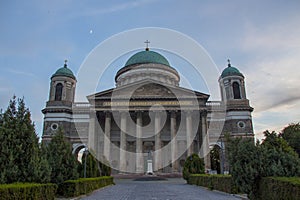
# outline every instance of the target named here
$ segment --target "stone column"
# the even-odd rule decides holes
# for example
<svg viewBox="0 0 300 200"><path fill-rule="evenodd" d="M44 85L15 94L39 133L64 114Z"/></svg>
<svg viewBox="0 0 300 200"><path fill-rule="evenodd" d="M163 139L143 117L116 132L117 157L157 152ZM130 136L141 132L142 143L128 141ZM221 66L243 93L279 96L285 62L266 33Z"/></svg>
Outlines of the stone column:
<svg viewBox="0 0 300 200"><path fill-rule="evenodd" d="M154 163L155 165L154 170L157 171L161 169L162 167L162 151L160 150L161 148L161 116L159 111L158 111L156 112L155 113L155 146L155 151L154 156L155 160Z"/></svg>
<svg viewBox="0 0 300 200"><path fill-rule="evenodd" d="M127 165L126 160L126 152L127 148L126 137L126 128L127 121L126 114L127 113L123 112L121 114L120 137L120 172L126 172Z"/></svg>
<svg viewBox="0 0 300 200"><path fill-rule="evenodd" d="M177 155L177 146L178 144L176 138L176 114L175 112L171 112L170 117L170 122L171 138L171 153L172 167L172 171L174 172L178 172L178 162L176 157Z"/></svg>
<svg viewBox="0 0 300 200"><path fill-rule="evenodd" d="M187 140L186 138L187 146L187 156L190 156L193 152L193 146L192 129L192 119L191 112L189 111L187 112L186 113L186 128Z"/></svg>
<svg viewBox="0 0 300 200"><path fill-rule="evenodd" d="M88 142L88 147L89 149L93 149L96 153L97 151L96 147L97 143L97 140L95 128L96 128L96 111L90 111L90 120L89 125Z"/></svg>
<svg viewBox="0 0 300 200"><path fill-rule="evenodd" d="M105 128L104 133L105 131L104 136L104 155L107 160L110 161L110 147L111 149L110 143L110 139L111 123L111 114L110 112L106 112L105 115Z"/></svg>
<svg viewBox="0 0 300 200"><path fill-rule="evenodd" d="M207 169L211 169L210 155L209 144L209 136L207 130L207 114L203 112L201 113L202 131L202 152L201 152L203 157L204 157L205 168Z"/></svg>
<svg viewBox="0 0 300 200"><path fill-rule="evenodd" d="M142 113L140 112L137 113L136 126L136 172L139 173L143 173L144 171L143 155L143 151L142 146L143 148L142 139Z"/></svg>

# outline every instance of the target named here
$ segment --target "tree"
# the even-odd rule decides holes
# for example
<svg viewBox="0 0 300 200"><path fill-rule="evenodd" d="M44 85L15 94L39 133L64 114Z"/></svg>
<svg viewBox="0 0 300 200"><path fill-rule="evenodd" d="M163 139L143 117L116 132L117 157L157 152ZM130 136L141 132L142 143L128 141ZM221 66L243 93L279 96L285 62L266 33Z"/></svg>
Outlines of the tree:
<svg viewBox="0 0 300 200"><path fill-rule="evenodd" d="M300 124L298 123L291 123L293 124L289 124L288 126L284 128L280 134L281 137L288 142L288 143L297 153L299 157L300 155Z"/></svg>
<svg viewBox="0 0 300 200"><path fill-rule="evenodd" d="M111 169L109 161L107 160L105 156L103 156L101 160L98 164L99 164L100 172L100 176L110 176L111 174Z"/></svg>
<svg viewBox="0 0 300 200"><path fill-rule="evenodd" d="M80 177L84 177L84 172L85 158L86 160L86 178L95 177L99 177L100 175L100 171L98 166L98 162L94 156L90 153L86 156L83 153L82 159L82 163L79 164L79 171Z"/></svg>
<svg viewBox="0 0 300 200"><path fill-rule="evenodd" d="M288 142L281 137L280 134L276 134L273 130L272 134L268 131L264 131L265 138L260 147L263 152L263 158L264 167L262 172L262 176L284 176L288 177L293 176L300 176L300 160L297 154L291 146L289 146Z"/></svg>
<svg viewBox="0 0 300 200"><path fill-rule="evenodd" d="M192 154L193 155L188 156L184 164L183 173L183 178L187 181L190 175L191 174L204 174L205 172L205 167L204 160L200 158L199 157L196 153Z"/></svg>
<svg viewBox="0 0 300 200"><path fill-rule="evenodd" d="M14 96L10 101L8 107L5 112L0 114L0 139L1 143L0 152L1 155L0 160L0 183L27 182L40 182L41 178L41 172L42 168L40 166L40 152L38 142L38 138L35 132L34 124L31 120L31 115L29 109L25 105L24 99L18 99Z"/></svg>
<svg viewBox="0 0 300 200"><path fill-rule="evenodd" d="M218 145L215 145L211 151L210 151L211 167L212 170L216 170L218 174L221 173L221 165L220 167L221 162L220 157L220 153L222 153L222 151Z"/></svg>
<svg viewBox="0 0 300 200"><path fill-rule="evenodd" d="M55 135L47 146L46 149L46 155L49 165L51 168L51 182L54 183L59 184L67 180L76 179L78 178L77 165L78 162L76 158L72 153L72 147L70 143L66 141L64 137L63 131L59 126L59 128Z"/></svg>
<svg viewBox="0 0 300 200"><path fill-rule="evenodd" d="M86 176L87 178L92 177L106 176L110 176L111 174L111 168L109 164L109 163L105 157L102 158L101 161L98 161L95 157L93 152L90 152L87 156L86 158L84 154L83 154L81 163L79 163L78 170L80 177L84 177L84 169L85 159L87 159L86 164Z"/></svg>
<svg viewBox="0 0 300 200"><path fill-rule="evenodd" d="M257 187L261 177L260 170L262 167L261 153L254 143L253 139L247 138L236 138L234 139L228 139L227 143L227 147L228 157L230 165L230 172L232 176L234 183L238 186L240 191L248 194L249 198L253 198L258 189Z"/></svg>
<svg viewBox="0 0 300 200"><path fill-rule="evenodd" d="M234 138L236 139L227 138L227 149L230 166L230 170L234 183L238 186L240 191L247 193L250 199L255 199L258 192L258 183L262 177L273 176L300 176L300 160L295 152L287 143L287 142L274 132L264 131L265 139L261 145L258 141L255 146L253 139L245 138Z"/></svg>

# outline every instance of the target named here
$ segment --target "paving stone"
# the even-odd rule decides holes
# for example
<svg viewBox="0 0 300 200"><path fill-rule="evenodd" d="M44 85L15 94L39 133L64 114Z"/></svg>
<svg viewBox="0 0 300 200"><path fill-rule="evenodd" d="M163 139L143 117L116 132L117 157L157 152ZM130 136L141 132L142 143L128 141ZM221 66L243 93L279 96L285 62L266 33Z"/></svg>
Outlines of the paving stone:
<svg viewBox="0 0 300 200"><path fill-rule="evenodd" d="M116 185L107 187L94 192L90 195L80 199L87 200L203 200L229 200L242 199L235 196L228 194L216 191L211 191L201 187L186 184L184 180L175 178L177 179L169 179L166 181L134 181L131 179L115 179Z"/></svg>

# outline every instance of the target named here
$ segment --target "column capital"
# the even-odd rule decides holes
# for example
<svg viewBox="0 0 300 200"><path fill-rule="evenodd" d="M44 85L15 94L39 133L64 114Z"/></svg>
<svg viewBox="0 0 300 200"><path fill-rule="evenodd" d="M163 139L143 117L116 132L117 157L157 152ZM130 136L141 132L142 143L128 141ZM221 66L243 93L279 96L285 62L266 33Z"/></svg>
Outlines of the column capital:
<svg viewBox="0 0 300 200"><path fill-rule="evenodd" d="M143 111L135 111L136 115L137 118L141 118L143 113Z"/></svg>
<svg viewBox="0 0 300 200"><path fill-rule="evenodd" d="M201 111L200 114L201 117L207 117L208 112L206 111L208 110L203 110L205 111Z"/></svg>
<svg viewBox="0 0 300 200"><path fill-rule="evenodd" d="M105 117L111 117L112 113L111 111L105 111Z"/></svg>
<svg viewBox="0 0 300 200"><path fill-rule="evenodd" d="M177 114L177 111L170 111L170 117L172 118L176 118Z"/></svg>

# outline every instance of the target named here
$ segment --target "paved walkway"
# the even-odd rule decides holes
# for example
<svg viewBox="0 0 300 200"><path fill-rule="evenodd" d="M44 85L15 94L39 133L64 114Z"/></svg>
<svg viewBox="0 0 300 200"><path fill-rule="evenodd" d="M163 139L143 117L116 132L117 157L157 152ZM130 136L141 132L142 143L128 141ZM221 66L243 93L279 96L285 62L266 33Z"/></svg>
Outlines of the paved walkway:
<svg viewBox="0 0 300 200"><path fill-rule="evenodd" d="M203 200L234 200L239 198L232 195L220 192L207 190L207 189L198 186L190 185L186 184L184 180L178 178L174 178L163 181L135 181L131 179L116 179L115 181L116 185L103 188L94 192L90 195L86 197L80 198L86 200Z"/></svg>

